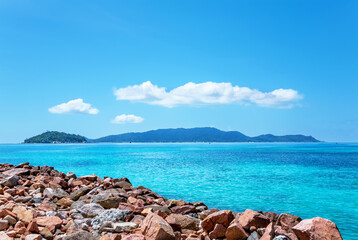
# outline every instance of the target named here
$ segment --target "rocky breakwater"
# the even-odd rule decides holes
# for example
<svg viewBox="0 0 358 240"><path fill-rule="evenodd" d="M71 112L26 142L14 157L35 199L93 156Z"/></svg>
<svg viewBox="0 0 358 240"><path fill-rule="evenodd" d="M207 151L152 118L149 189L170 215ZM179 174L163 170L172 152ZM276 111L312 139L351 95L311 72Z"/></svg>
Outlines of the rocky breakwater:
<svg viewBox="0 0 358 240"><path fill-rule="evenodd" d="M6 164L0 164L0 240L18 239L29 240L51 239L60 240L176 240L184 239L191 240L225 239L230 240L336 240L342 239L338 229L334 223L326 219L318 218L302 220L298 217L288 214L280 214L248 210L238 213L227 210L208 209L206 205L201 202L190 203L179 200L166 199L147 188L140 186L135 188L127 178L113 178L107 177L103 179L95 175L77 177L72 173L65 174L47 166L37 167L25 163L17 166Z"/></svg>

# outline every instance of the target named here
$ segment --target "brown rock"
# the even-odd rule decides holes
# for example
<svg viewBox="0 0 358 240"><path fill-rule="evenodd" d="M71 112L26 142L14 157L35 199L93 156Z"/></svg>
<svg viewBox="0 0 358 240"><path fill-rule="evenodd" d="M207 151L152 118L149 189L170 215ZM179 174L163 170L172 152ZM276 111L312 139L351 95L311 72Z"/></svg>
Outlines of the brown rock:
<svg viewBox="0 0 358 240"><path fill-rule="evenodd" d="M5 218L3 217L10 216L14 218L18 217L16 215L16 213L14 213L7 209L1 209L0 212L0 217Z"/></svg>
<svg viewBox="0 0 358 240"><path fill-rule="evenodd" d="M142 221L146 218L144 216L140 215L135 215L131 220L131 222L135 223L140 226L142 223Z"/></svg>
<svg viewBox="0 0 358 240"><path fill-rule="evenodd" d="M206 217L215 212L217 212L220 210L213 208L211 209L210 209L203 211L200 213L199 214L199 218L200 220L204 220Z"/></svg>
<svg viewBox="0 0 358 240"><path fill-rule="evenodd" d="M0 232L0 240L11 240L14 239L10 237L4 232Z"/></svg>
<svg viewBox="0 0 358 240"><path fill-rule="evenodd" d="M149 213L144 220L141 227L141 232L145 235L146 239L151 240L175 240L175 235L173 230L170 226L164 219L157 215L153 213Z"/></svg>
<svg viewBox="0 0 358 240"><path fill-rule="evenodd" d="M176 219L176 217L175 219L172 215L174 214L172 214L165 219L172 228L175 231L179 231L181 230L181 226Z"/></svg>
<svg viewBox="0 0 358 240"><path fill-rule="evenodd" d="M263 214L270 219L270 222L274 221L278 221L277 220L279 216L280 215L274 212L264 212Z"/></svg>
<svg viewBox="0 0 358 240"><path fill-rule="evenodd" d="M61 227L62 223L62 221L59 217L55 216L41 216L43 217L38 217L35 219L38 225L44 227L49 227L49 228L53 227L57 228Z"/></svg>
<svg viewBox="0 0 358 240"><path fill-rule="evenodd" d="M209 236L211 239L215 239L223 237L225 237L226 229L226 227L224 225L220 224L216 224L212 232L210 232Z"/></svg>
<svg viewBox="0 0 358 240"><path fill-rule="evenodd" d="M8 221L10 225L12 225L16 224L17 220L13 217L9 215L8 215L4 217L5 218L3 219Z"/></svg>
<svg viewBox="0 0 358 240"><path fill-rule="evenodd" d="M92 236L92 234L86 231L81 230L81 231L76 232L66 236L61 239L63 240L96 240L96 238Z"/></svg>
<svg viewBox="0 0 358 240"><path fill-rule="evenodd" d="M277 225L281 226L284 229L290 229L294 226L298 224L302 219L301 218L290 214L284 213L283 213L278 217L277 221Z"/></svg>
<svg viewBox="0 0 358 240"><path fill-rule="evenodd" d="M76 201L82 196L86 194L91 190L90 188L86 186L86 187L81 188L73 192L69 195L69 198L74 201Z"/></svg>
<svg viewBox="0 0 358 240"><path fill-rule="evenodd" d="M329 220L318 217L315 217L317 218L303 220L291 229L293 229L293 230L300 240L323 240L327 239L332 240L341 240L343 239L337 227L334 223Z"/></svg>
<svg viewBox="0 0 358 240"><path fill-rule="evenodd" d="M42 239L41 235L37 234L30 234L26 236L25 239L26 240L41 240Z"/></svg>
<svg viewBox="0 0 358 240"><path fill-rule="evenodd" d="M58 205L64 207L70 207L74 202L74 201L68 198L64 197L65 198L62 198L55 203Z"/></svg>
<svg viewBox="0 0 358 240"><path fill-rule="evenodd" d="M299 240L295 233L294 233L292 229L284 229L280 226L276 225L275 224L274 229L275 236L283 235L289 237L290 240Z"/></svg>
<svg viewBox="0 0 358 240"><path fill-rule="evenodd" d="M244 240L248 238L249 236L249 235L241 225L238 221L234 221L227 229L225 235L227 239L228 240Z"/></svg>
<svg viewBox="0 0 358 240"><path fill-rule="evenodd" d="M119 234L107 234L103 235L100 239L101 240L121 240L121 235Z"/></svg>
<svg viewBox="0 0 358 240"><path fill-rule="evenodd" d="M15 168L10 170L9 170L2 173L2 174L10 176L12 175L16 175L27 174L29 173L29 169L23 168Z"/></svg>
<svg viewBox="0 0 358 240"><path fill-rule="evenodd" d="M176 214L172 214L168 217L174 218L177 224L179 224L180 228L185 229L195 230L195 231L199 230L199 226L200 220L196 218L186 215ZM167 218L166 219L167 221Z"/></svg>
<svg viewBox="0 0 358 240"><path fill-rule="evenodd" d="M145 208L141 213L141 215L146 216L150 213L153 213L153 209L151 208Z"/></svg>
<svg viewBox="0 0 358 240"><path fill-rule="evenodd" d="M50 229L46 227L45 227L40 230L40 234L46 239L48 240L52 240L53 239L53 235Z"/></svg>
<svg viewBox="0 0 358 240"><path fill-rule="evenodd" d="M32 211L30 210L24 210L26 211L21 211L17 213L17 218L22 221L26 224L27 224L32 220L34 216Z"/></svg>
<svg viewBox="0 0 358 240"><path fill-rule="evenodd" d="M9 226L9 222L6 220L0 220L0 231L7 229Z"/></svg>
<svg viewBox="0 0 358 240"><path fill-rule="evenodd" d="M28 225L27 227L27 231L32 232L39 233L39 230L38 225L35 220L31 220Z"/></svg>
<svg viewBox="0 0 358 240"><path fill-rule="evenodd" d="M238 222L239 220L239 222L245 230L249 230L251 226L255 226L257 228L263 228L267 226L270 222L269 218L259 212L248 209L239 217Z"/></svg>
<svg viewBox="0 0 358 240"><path fill-rule="evenodd" d="M229 226L234 217L231 211L229 210L222 210L224 211L219 211L211 214L204 219L201 224L203 229L208 233L213 230L216 224L219 223L227 227Z"/></svg>
<svg viewBox="0 0 358 240"><path fill-rule="evenodd" d="M262 237L261 236L260 240L272 240L275 234L275 231L272 223L270 223L266 228L264 233Z"/></svg>
<svg viewBox="0 0 358 240"><path fill-rule="evenodd" d="M155 210L155 214L156 214L164 219L168 216L166 213L161 210L157 210L156 212Z"/></svg>
<svg viewBox="0 0 358 240"><path fill-rule="evenodd" d="M131 234L126 236L125 236L121 239L124 240L146 240L144 236L139 234Z"/></svg>
<svg viewBox="0 0 358 240"><path fill-rule="evenodd" d="M185 214L187 214L191 212L195 212L196 210L195 206L191 205L185 205L183 206L178 206L171 208L172 213Z"/></svg>

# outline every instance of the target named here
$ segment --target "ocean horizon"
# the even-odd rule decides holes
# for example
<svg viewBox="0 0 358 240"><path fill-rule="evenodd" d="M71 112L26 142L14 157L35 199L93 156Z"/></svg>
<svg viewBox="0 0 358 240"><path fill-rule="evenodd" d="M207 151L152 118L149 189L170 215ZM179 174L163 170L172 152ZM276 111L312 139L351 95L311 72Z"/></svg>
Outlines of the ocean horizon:
<svg viewBox="0 0 358 240"><path fill-rule="evenodd" d="M80 144L0 144L0 163L18 164L29 161L31 165L47 165L64 172L73 172L79 176L95 174L101 177L127 177L135 187L142 185L151 189L167 198L180 199L191 202L202 201L210 208L227 209L239 212L248 209L294 214L303 218L312 218L318 216L329 219L336 223L345 240L353 240L358 229L355 223L358 219L358 143L244 143L196 143L104 143Z"/></svg>

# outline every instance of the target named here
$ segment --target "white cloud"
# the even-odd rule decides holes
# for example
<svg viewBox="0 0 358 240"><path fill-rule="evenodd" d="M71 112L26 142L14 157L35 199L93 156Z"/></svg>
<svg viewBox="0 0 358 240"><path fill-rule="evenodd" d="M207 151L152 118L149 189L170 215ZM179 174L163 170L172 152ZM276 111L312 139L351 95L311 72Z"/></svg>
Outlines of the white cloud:
<svg viewBox="0 0 358 240"><path fill-rule="evenodd" d="M119 124L134 123L139 123L143 122L144 118L130 114L130 115L123 114L115 117L111 122L115 124Z"/></svg>
<svg viewBox="0 0 358 240"><path fill-rule="evenodd" d="M187 83L168 92L165 87L159 87L148 81L138 85L128 86L128 87L116 89L114 93L117 100L128 100L134 102L141 102L154 105L159 105L167 107L174 107L180 105L196 105L219 104L224 104L239 103L244 104L253 103L265 107L291 108L297 105L298 100L304 98L296 90L290 89L277 89L270 92L262 92L258 90L245 87L234 86L230 83L226 83L206 82L197 84L192 82Z"/></svg>
<svg viewBox="0 0 358 240"><path fill-rule="evenodd" d="M55 106L48 109L49 112L57 114L74 113L97 114L100 113L98 109L91 106L91 104L85 103L84 104L83 99L79 98L80 99L71 100L66 103L63 103Z"/></svg>

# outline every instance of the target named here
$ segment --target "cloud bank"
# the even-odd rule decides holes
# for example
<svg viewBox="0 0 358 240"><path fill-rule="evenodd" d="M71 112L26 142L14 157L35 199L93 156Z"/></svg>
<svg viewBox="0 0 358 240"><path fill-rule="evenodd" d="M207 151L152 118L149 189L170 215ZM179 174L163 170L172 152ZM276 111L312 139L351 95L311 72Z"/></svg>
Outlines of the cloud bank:
<svg viewBox="0 0 358 240"><path fill-rule="evenodd" d="M206 82L197 84L192 82L187 83L168 92L165 87L159 87L148 81L138 85L134 85L123 88L116 89L114 93L117 100L127 100L133 102L140 102L154 105L158 105L171 108L181 105L198 105L221 104L230 104L235 103L244 104L248 104L252 103L264 107L289 108L296 106L298 101L304 97L295 90L291 89L277 89L270 92L262 92L256 89L252 89L245 87L234 86L230 83L226 83Z"/></svg>
<svg viewBox="0 0 358 240"><path fill-rule="evenodd" d="M85 103L84 104L83 99L79 98L80 99L71 100L66 103L63 103L55 106L48 109L49 112L56 114L75 113L94 114L98 114L99 112L99 110L98 109L91 106L91 104Z"/></svg>
<svg viewBox="0 0 358 240"><path fill-rule="evenodd" d="M134 123L140 123L144 121L144 118L131 114L129 115L123 114L115 117L111 122L115 124L119 124Z"/></svg>

